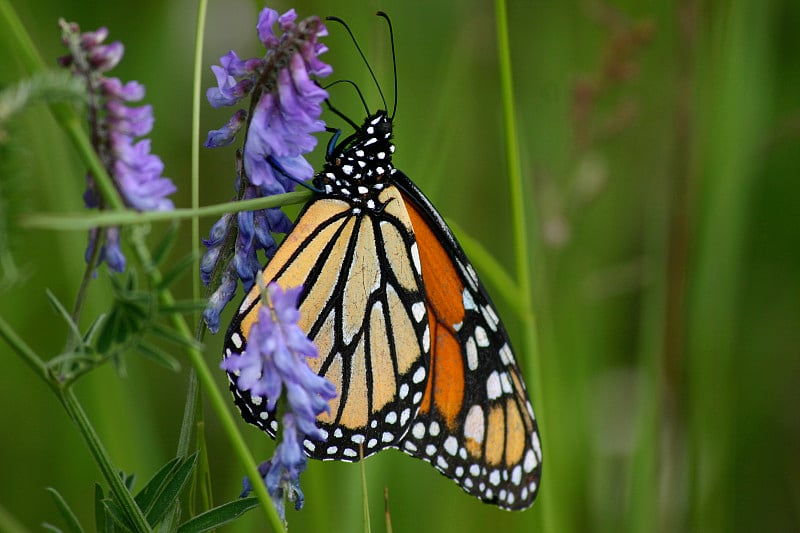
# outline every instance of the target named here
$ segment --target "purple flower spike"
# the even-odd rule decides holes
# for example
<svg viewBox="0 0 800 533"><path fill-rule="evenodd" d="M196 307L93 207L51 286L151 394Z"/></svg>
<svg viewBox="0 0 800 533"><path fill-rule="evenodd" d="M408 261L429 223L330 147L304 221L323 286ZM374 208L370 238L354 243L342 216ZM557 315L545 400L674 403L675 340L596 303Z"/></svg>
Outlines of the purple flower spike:
<svg viewBox="0 0 800 533"><path fill-rule="evenodd" d="M108 35L106 27L92 32L80 33L79 25L61 20L62 38L70 54L60 59L60 64L71 69L75 75L85 80L89 98L89 123L92 130L93 145L126 205L138 210L170 210L174 208L172 201L165 197L177 190L172 181L161 176L163 164L159 157L150 153L150 141L146 139L136 140L152 131L154 119L151 106L128 107L127 103L142 100L145 92L143 85L134 81L123 84L119 79L106 77L103 73L117 66L124 53L124 46L118 42L103 44ZM89 262L99 241L101 246L98 263L105 260L111 269L120 272L125 269L125 258L121 251L119 227L91 231L86 256ZM93 176L88 174L84 201L88 208L104 208L103 203Z"/></svg>
<svg viewBox="0 0 800 533"><path fill-rule="evenodd" d="M299 484L299 477L306 467L306 457L301 445L305 436L318 440L324 440L324 436L316 425L316 416L329 410L328 401L337 396L335 386L323 377L317 375L308 366L305 358L318 356L316 347L299 327L300 312L296 304L303 287L284 290L274 282L266 287L266 298L258 312L258 318L251 328L246 349L242 354L229 354L220 365L236 380L236 387L253 395L265 397L267 410L274 411L281 394L285 392L285 409L282 419L282 440L277 446L273 458L260 471L279 513L284 517L283 503L284 495L295 500L296 508L302 507L303 502ZM245 494L250 486L245 480Z"/></svg>
<svg viewBox="0 0 800 533"><path fill-rule="evenodd" d="M310 76L326 76L332 72L331 67L320 61L317 56L328 49L317 40L328 32L317 16L298 21L293 9L282 15L272 9L263 9L260 14L257 25L258 38L268 50L262 58L242 59L232 50L220 58L220 64L211 67L218 85L207 91L208 100L213 107L237 105L245 96L252 96L248 112L239 109L221 129L210 131L205 145L210 148L230 145L239 130L246 125L244 147L236 182L237 199L259 198L292 191L298 182L305 182L313 177L313 169L303 156L317 146L317 140L312 134L325 130L325 123L320 119L322 104L328 95ZM221 272L233 269L247 291L251 288L262 264L261 253L269 259L277 248L272 233L286 233L292 228L289 220L278 208L256 211L240 212L235 219L227 218L225 233L231 233L230 238L211 238L205 241L208 251L202 267L204 282L212 286L221 279ZM218 297L205 312L207 325L215 333L219 323L220 300ZM277 23L280 35L276 34Z"/></svg>

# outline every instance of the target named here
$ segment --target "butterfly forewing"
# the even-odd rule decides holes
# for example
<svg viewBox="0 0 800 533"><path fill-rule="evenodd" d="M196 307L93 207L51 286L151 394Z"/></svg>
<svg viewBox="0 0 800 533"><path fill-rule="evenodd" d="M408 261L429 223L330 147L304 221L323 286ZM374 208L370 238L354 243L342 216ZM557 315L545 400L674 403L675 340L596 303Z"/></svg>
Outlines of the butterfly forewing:
<svg viewBox="0 0 800 533"><path fill-rule="evenodd" d="M306 439L305 447L311 457L322 459L358 460L360 444L366 457L386 447L395 447L408 428L422 400L428 371L429 325L424 309L423 289L417 249L407 212L403 208L397 189L388 186L375 194L383 209L354 212L349 203L335 198L323 198L310 202L262 275L265 284L274 281L283 287L304 286L299 303L301 318L299 324L318 348L319 357L308 360L312 369L335 384L339 395L329 403L330 411L318 417L318 424L327 438L324 444ZM235 375L229 374L235 400L245 419L274 436L278 426L274 412L267 411L265 401L237 388ZM260 305L257 285L246 298L229 330L225 353L241 352Z"/></svg>

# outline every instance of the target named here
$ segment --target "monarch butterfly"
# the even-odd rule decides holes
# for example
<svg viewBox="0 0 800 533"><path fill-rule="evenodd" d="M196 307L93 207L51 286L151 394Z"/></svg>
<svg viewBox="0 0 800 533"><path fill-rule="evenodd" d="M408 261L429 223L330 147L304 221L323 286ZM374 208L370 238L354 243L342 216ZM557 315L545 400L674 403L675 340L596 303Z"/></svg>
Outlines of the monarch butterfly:
<svg viewBox="0 0 800 533"><path fill-rule="evenodd" d="M315 196L302 210L294 226L262 273L264 285L274 281L285 288L301 285L299 324L318 348L319 357L308 361L312 369L335 384L339 395L316 421L327 439L322 443L306 438L303 446L310 457L325 460L358 461L361 448L364 458L391 447L428 462L475 497L505 509L520 510L532 505L539 487L542 457L536 420L506 332L487 293L447 224L418 187L392 164L392 118L383 110L369 115L361 126L345 140L332 139L324 167L314 178ZM227 332L223 356L242 352L262 301L257 284L244 299ZM236 387L236 375L228 373L234 398L245 420L274 437L279 426L274 412L267 411L265 402Z"/></svg>

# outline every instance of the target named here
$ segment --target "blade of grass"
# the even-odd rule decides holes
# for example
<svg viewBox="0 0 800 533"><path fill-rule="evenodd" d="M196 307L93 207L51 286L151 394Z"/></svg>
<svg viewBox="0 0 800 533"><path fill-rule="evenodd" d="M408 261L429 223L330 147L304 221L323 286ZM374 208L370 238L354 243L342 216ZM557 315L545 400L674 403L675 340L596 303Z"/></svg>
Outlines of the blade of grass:
<svg viewBox="0 0 800 533"><path fill-rule="evenodd" d="M515 249L516 277L521 311L520 318L522 322L523 350L529 368L528 377L532 387L533 401L537 414L542 450L548 450L547 439L546 412L543 399L542 367L540 357L537 324L532 301L532 274L530 266L530 242L526 217L525 195L523 185L516 119L515 103L509 38L507 10L505 0L495 0L495 11L498 48L498 59L502 101L505 151L511 203ZM557 522L557 515L554 509L555 501L545 495L540 497L540 511L542 531L560 531Z"/></svg>
<svg viewBox="0 0 800 533"><path fill-rule="evenodd" d="M762 105L769 100L768 51L773 33L768 23L773 6L772 2L744 3L731 3L708 17L711 25L710 41L705 48L711 52L703 58L707 78L703 80L700 109L704 109L706 129L701 133L699 153L703 158L699 163L704 181L700 193L694 272L689 284L688 363L688 407L690 459L690 523L692 531L729 531L734 528L733 515L737 465L734 455L735 427L739 415L735 376L737 345L742 327L738 300L743 284L742 260L751 208L751 188L765 131L766 113Z"/></svg>

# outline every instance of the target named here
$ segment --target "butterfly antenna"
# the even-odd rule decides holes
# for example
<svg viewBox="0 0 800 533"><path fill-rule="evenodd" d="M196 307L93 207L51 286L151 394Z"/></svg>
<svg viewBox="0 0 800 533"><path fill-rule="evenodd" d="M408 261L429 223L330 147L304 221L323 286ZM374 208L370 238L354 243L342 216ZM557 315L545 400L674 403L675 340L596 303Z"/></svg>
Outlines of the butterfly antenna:
<svg viewBox="0 0 800 533"><path fill-rule="evenodd" d="M326 90L331 87L338 84L345 83L351 85L356 91L364 107L367 116L371 115L371 114L363 94L360 89L354 81L345 79L341 79L332 82L322 88ZM352 124L352 122L348 119L346 120Z"/></svg>
<svg viewBox="0 0 800 533"><path fill-rule="evenodd" d="M329 99L326 99L325 102L330 111L334 113L341 118L347 122L353 129L357 131L360 127L346 115L331 104Z"/></svg>
<svg viewBox="0 0 800 533"><path fill-rule="evenodd" d="M391 21L388 15L382 11L378 11L376 15L386 20L389 28L393 65L394 87L394 103L392 112L390 117L393 121L397 107L398 95L398 86L397 67L393 29Z"/></svg>
<svg viewBox="0 0 800 533"><path fill-rule="evenodd" d="M326 20L334 21L342 25L346 30L367 68L379 92L384 108L387 108L385 97L375 74L367 59L350 28L345 21L338 17L334 16L327 16Z"/></svg>

